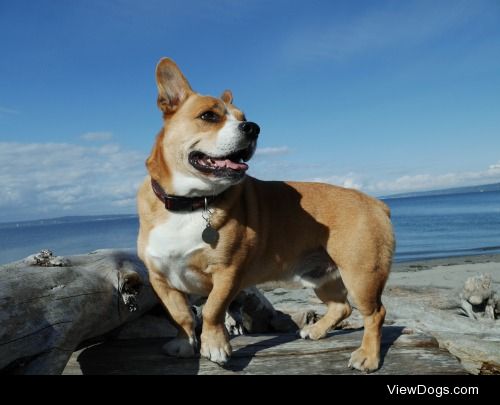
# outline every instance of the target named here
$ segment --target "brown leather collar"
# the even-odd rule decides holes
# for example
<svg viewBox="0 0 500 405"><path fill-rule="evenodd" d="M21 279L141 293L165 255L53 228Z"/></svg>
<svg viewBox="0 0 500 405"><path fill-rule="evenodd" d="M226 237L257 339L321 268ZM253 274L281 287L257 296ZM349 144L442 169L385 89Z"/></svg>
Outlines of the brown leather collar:
<svg viewBox="0 0 500 405"><path fill-rule="evenodd" d="M163 189L158 182L153 179L151 179L152 188L155 194L164 205L167 210L172 211L194 211L199 209L203 209L215 200L219 196L193 197L187 197L168 195Z"/></svg>

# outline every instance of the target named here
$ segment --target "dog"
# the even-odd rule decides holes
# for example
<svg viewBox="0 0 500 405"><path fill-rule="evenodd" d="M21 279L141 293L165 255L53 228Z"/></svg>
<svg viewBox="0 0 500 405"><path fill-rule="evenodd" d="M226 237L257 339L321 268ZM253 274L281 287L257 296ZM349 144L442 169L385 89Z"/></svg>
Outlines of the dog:
<svg viewBox="0 0 500 405"><path fill-rule="evenodd" d="M305 326L300 332L301 337L315 340L324 337L329 330L352 313L347 297L349 293L364 319L364 333L360 347L351 354L348 366L366 372L379 368L381 331L386 312L381 301L381 295L390 271L394 247L394 241L389 208L382 202L358 191L321 183L262 181L247 175L248 163L255 151L260 129L256 123L247 120L243 112L234 105L231 91L225 90L219 98L197 94L173 60L163 57L156 66L157 104L163 115L164 123L146 163L148 175L138 191L138 208L140 223L138 239L138 255L148 268L151 285L178 328L178 336L163 347L168 355L180 357L195 356L199 347L195 331L195 321L188 299L188 293L208 297L202 313L203 319L200 354L222 366L230 359L231 347L224 323L226 310L240 290L266 281L295 279L312 288L327 307L325 315L314 324Z"/></svg>

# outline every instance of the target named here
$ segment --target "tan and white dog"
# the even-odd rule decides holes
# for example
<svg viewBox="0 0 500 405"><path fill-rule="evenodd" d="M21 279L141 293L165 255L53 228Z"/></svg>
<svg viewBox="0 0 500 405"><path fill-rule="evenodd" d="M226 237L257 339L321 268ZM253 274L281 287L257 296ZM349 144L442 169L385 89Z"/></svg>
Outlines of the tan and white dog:
<svg viewBox="0 0 500 405"><path fill-rule="evenodd" d="M315 340L324 337L331 328L350 315L351 307L347 299L349 291L364 319L364 335L360 347L352 353L348 366L364 371L373 371L379 367L381 330L385 315L381 295L390 270L394 246L389 210L385 204L358 191L317 183L261 181L246 175L247 163L255 151L259 128L255 123L247 121L243 112L233 105L231 92L226 90L220 98L201 95L193 91L176 64L168 58L162 58L157 65L158 106L163 112L164 126L158 135L151 154L146 163L149 175L140 188L138 195L140 226L138 241L138 254L148 268L152 286L179 329L178 337L166 344L164 348L169 355L183 357L194 356L198 348L195 332L195 320L186 294L208 296L203 312L203 328L201 336L201 355L219 364L225 364L232 353L224 323L225 313L230 303L241 289L267 281L281 279L297 279L312 287L317 295L327 306L327 312L319 321L300 330L301 337Z"/></svg>

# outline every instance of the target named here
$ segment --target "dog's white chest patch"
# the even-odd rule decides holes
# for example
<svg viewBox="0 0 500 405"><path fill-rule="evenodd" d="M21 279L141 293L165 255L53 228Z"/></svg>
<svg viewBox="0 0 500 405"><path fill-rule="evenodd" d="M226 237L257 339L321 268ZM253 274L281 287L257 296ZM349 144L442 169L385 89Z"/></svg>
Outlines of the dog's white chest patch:
<svg viewBox="0 0 500 405"><path fill-rule="evenodd" d="M153 228L150 233L146 253L154 263L158 270L162 271L165 275L172 287L181 291L188 293L199 293L203 290L199 274L189 269L188 264L189 259L192 255L206 246L201 237L202 233L206 226L206 223L202 216L201 212L197 211L192 213L172 213L169 217L167 221Z"/></svg>

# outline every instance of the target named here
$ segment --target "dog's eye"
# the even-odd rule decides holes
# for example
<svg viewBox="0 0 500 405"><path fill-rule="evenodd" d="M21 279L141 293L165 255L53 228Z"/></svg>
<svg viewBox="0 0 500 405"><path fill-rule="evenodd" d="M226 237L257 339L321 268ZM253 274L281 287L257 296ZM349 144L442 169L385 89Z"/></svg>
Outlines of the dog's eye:
<svg viewBox="0 0 500 405"><path fill-rule="evenodd" d="M220 118L215 112L211 111L206 111L199 116L199 118L205 121L212 122L219 122Z"/></svg>

